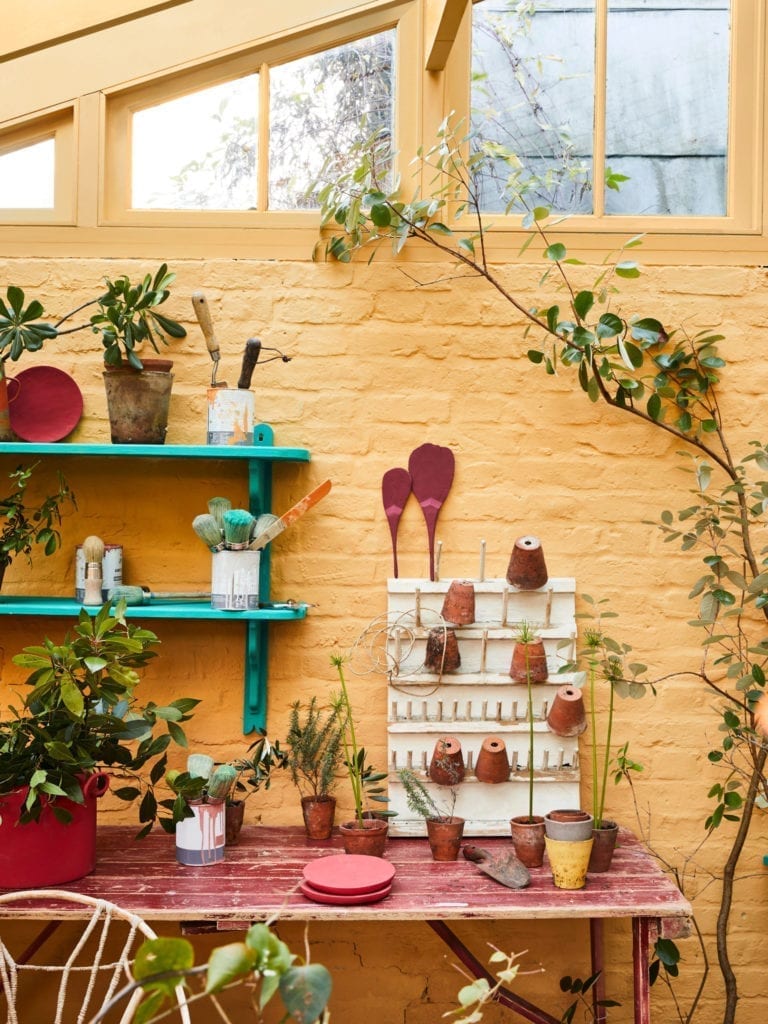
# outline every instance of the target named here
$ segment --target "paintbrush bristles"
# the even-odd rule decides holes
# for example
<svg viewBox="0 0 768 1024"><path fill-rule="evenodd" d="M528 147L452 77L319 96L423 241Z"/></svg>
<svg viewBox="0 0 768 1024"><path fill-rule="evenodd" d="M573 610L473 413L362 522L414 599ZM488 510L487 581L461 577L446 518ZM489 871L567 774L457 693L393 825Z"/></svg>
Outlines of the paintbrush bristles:
<svg viewBox="0 0 768 1024"><path fill-rule="evenodd" d="M225 543L228 549L233 550L245 548L250 543L251 531L254 521L254 516L246 510L240 509L232 509L223 513Z"/></svg>
<svg viewBox="0 0 768 1024"><path fill-rule="evenodd" d="M203 542L214 552L222 550L223 546L223 541L222 532L212 514L200 514L195 517L192 522L193 529Z"/></svg>
<svg viewBox="0 0 768 1024"><path fill-rule="evenodd" d="M98 564L100 569L105 551L105 544L98 536L92 535L85 538L82 547L84 558L87 563L94 563Z"/></svg>
<svg viewBox="0 0 768 1024"><path fill-rule="evenodd" d="M224 512L231 510L232 504L230 500L224 497L213 497L208 502L208 511L214 518L220 530L224 530L224 523L223 518Z"/></svg>

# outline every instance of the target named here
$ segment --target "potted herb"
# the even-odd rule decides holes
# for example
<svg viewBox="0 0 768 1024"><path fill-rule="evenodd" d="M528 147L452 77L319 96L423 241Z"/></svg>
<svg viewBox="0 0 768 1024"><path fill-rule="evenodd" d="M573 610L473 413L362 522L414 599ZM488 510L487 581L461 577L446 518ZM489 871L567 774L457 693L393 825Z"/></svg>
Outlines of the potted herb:
<svg viewBox="0 0 768 1024"><path fill-rule="evenodd" d="M31 300L27 306L23 289L13 286L7 289L7 302L0 301L0 360L19 358L23 351L37 351L47 340L88 328L99 336L104 350L105 382L112 438L114 443L164 443L172 381L171 363L167 360L152 364L139 358L137 348L147 341L158 354L160 344L168 344L168 338L184 338L186 329L176 321L160 313L157 308L168 300L175 277L163 263L154 274L147 274L136 284L124 275L112 280L105 278L106 292L83 303L53 323L40 321L46 314L39 300ZM84 309L94 305L99 308L86 322L71 326L63 326ZM2 427L2 400L0 396L0 431Z"/></svg>
<svg viewBox="0 0 768 1024"><path fill-rule="evenodd" d="M46 555L53 554L62 542L57 526L61 523L61 509L66 503L76 507L75 496L70 490L62 475L58 474L58 490L42 499L39 504L28 504L26 491L38 463L26 467L20 466L9 474L12 488L9 494L0 499L0 587L7 568L18 554L24 554L30 563L33 544L41 545Z"/></svg>
<svg viewBox="0 0 768 1024"><path fill-rule="evenodd" d="M341 825L340 830L345 851L351 853L383 856L388 834L388 823L386 819L394 814L386 809L377 811L375 815L367 809L367 801L385 804L389 801L381 784L387 777L387 773L378 772L370 765L366 765L366 748L358 746L353 714L343 668L345 659L343 655L333 655L331 660L338 673L341 689L332 699L332 706L339 717L342 728L343 763L349 777L355 809L354 819Z"/></svg>
<svg viewBox="0 0 768 1024"><path fill-rule="evenodd" d="M523 621L519 626L513 651L513 659L510 674L517 682L522 671L527 690L528 759L528 793L527 814L513 817L510 823L513 845L518 859L528 867L540 867L543 862L545 843L544 818L534 814L535 744L533 693L532 685L534 681L534 665L537 676L541 676L543 658L543 678L547 679L547 663L542 640L535 633L527 622Z"/></svg>
<svg viewBox="0 0 768 1024"><path fill-rule="evenodd" d="M166 770L166 751L171 742L186 745L183 724L199 701L181 697L169 705L139 704L135 696L140 670L155 656L156 634L125 620L125 604L119 603L113 611L107 603L92 617L83 609L74 628L58 643L47 638L38 646L29 646L11 660L30 672L20 705L7 708L0 723L0 887L54 885L89 874L95 863L96 799L108 789L111 774L126 779L127 784L114 790L116 797L129 802L139 801L140 838L149 832L159 813L154 789Z"/></svg>
<svg viewBox="0 0 768 1024"><path fill-rule="evenodd" d="M288 765L294 785L300 790L302 813L307 837L314 839L327 839L331 835L334 819L336 800L330 791L337 785L337 774L342 758L342 727L337 708L323 709L318 704L317 698L313 696L307 705L297 701L291 706L286 744L288 748Z"/></svg>
<svg viewBox="0 0 768 1024"><path fill-rule="evenodd" d="M245 801L261 789L268 790L271 784L271 774L273 770L286 767L287 755L280 747L279 741L272 742L265 736L261 736L249 746L246 757L233 760L231 764L236 773L234 784L226 802L226 845L237 844L244 817Z"/></svg>
<svg viewBox="0 0 768 1024"><path fill-rule="evenodd" d="M398 775L403 786L408 806L411 811L425 820L428 839L433 859L437 861L453 861L457 859L463 835L465 819L454 815L457 791L453 786L449 790L450 798L448 804L440 804L420 778L410 769L400 769Z"/></svg>

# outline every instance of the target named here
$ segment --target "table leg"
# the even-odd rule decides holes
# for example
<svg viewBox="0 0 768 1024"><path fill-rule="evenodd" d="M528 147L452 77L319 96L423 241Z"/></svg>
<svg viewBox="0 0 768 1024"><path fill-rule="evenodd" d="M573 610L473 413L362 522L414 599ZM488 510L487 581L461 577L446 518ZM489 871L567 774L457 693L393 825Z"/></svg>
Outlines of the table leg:
<svg viewBox="0 0 768 1024"><path fill-rule="evenodd" d="M475 978L485 978L491 985L495 985L497 980L471 952L442 920L427 920L426 922L446 944ZM560 1024L560 1020L521 997L516 995L502 986L496 994L495 1000L533 1024Z"/></svg>
<svg viewBox="0 0 768 1024"><path fill-rule="evenodd" d="M636 1024L651 1024L650 1007L649 976L649 956L650 938L652 926L659 923L652 918L642 918L634 917L632 923L634 990L635 1012L634 1020Z"/></svg>
<svg viewBox="0 0 768 1024"><path fill-rule="evenodd" d="M591 971L592 975L598 974L598 978L593 987L592 992L594 1019L594 1024L606 1024L606 1007L598 1005L605 999L604 959L603 952L603 919L591 918L590 925Z"/></svg>

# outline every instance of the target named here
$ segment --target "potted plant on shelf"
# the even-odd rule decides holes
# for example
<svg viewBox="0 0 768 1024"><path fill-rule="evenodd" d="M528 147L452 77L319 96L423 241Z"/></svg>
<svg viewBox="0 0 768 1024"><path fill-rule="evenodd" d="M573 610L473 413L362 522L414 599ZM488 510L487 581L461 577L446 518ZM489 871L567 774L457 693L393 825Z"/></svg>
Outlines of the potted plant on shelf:
<svg viewBox="0 0 768 1024"><path fill-rule="evenodd" d="M261 736L249 746L246 756L230 762L236 773L234 784L226 802L226 845L235 845L238 841L244 818L245 803L248 798L263 789L268 790L271 784L271 772L276 769L286 768L288 754L280 748L279 740L272 742L265 736Z"/></svg>
<svg viewBox="0 0 768 1024"><path fill-rule="evenodd" d="M465 819L454 815L457 791L454 787L449 788L450 800L445 804L440 804L431 793L425 784L412 770L406 768L398 771L398 775L403 786L408 806L412 812L425 819L429 844L433 859L437 861L453 861L457 859L463 835Z"/></svg>
<svg viewBox="0 0 768 1024"><path fill-rule="evenodd" d="M527 814L515 816L510 821L513 845L518 859L527 867L540 867L543 863L545 844L545 834L544 817L534 814L535 741L533 694L533 674L531 666L531 654L539 658L543 652L543 643L535 634L527 622L523 621L518 628L513 655L513 664L519 675L519 667L515 661L517 650L522 653L516 656L521 663L527 690L528 760L527 768L528 778L528 791ZM546 677L546 657L544 659L545 679Z"/></svg>
<svg viewBox="0 0 768 1024"><path fill-rule="evenodd" d="M117 797L128 802L139 801L140 838L149 832L159 813L155 787L165 773L169 743L187 744L182 726L199 701L181 697L167 706L137 703L135 695L140 670L155 656L156 635L143 627L126 622L122 603L112 611L107 603L92 617L83 608L75 626L59 644L47 638L38 646L29 646L11 660L30 672L25 684L30 688L19 707L9 706L0 722L0 887L13 888L60 884L88 874L95 865L96 800L109 788L111 774L128 782L113 791Z"/></svg>
<svg viewBox="0 0 768 1024"><path fill-rule="evenodd" d="M99 335L104 349L105 381L112 439L116 443L164 443L172 382L171 361L142 361L136 348L147 341L159 355L159 344L168 344L168 338L184 338L186 329L176 321L160 313L157 308L168 299L175 277L163 263L154 274L147 274L135 285L125 274L113 280L105 278L106 292L81 304L54 323L42 322L40 318L46 315L42 303L32 299L26 307L23 289L13 286L7 289L7 302L0 301L0 360L19 358L23 351L38 351L47 340L88 328ZM98 310L87 322L73 326L63 326L84 309L97 304ZM2 400L0 396L0 431L2 427Z"/></svg>
<svg viewBox="0 0 768 1024"><path fill-rule="evenodd" d="M0 500L0 588L6 570L16 556L24 554L30 564L33 544L41 545L46 556L52 554L61 545L61 537L57 528L61 522L62 508L66 503L76 507L75 497L59 472L58 477L58 490L42 499L39 504L28 504L26 491L38 463L26 467L20 466L9 474L12 490Z"/></svg>
<svg viewBox="0 0 768 1024"><path fill-rule="evenodd" d="M325 710L318 706L317 698L313 696L306 705L297 700L291 707L286 744L288 748L288 765L294 785L300 790L302 812L306 834L310 839L328 839L333 829L336 800L331 792L337 783L337 774L342 758L342 726L338 711L335 707Z"/></svg>
<svg viewBox="0 0 768 1024"><path fill-rule="evenodd" d="M331 660L338 673L341 689L332 699L332 706L339 717L342 728L343 763L349 777L355 809L354 819L341 825L340 830L345 852L383 857L388 835L388 818L395 813L385 809L377 810L375 814L366 809L367 800L383 804L389 803L384 788L379 784L387 779L387 773L378 772L370 765L366 765L366 750L358 746L352 709L343 669L345 658L341 655L333 655Z"/></svg>

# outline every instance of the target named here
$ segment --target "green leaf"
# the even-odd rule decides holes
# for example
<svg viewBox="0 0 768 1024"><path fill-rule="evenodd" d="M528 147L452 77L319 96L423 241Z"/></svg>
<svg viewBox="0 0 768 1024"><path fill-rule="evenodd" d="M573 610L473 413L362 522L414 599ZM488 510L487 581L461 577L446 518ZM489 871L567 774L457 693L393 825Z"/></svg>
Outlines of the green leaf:
<svg viewBox="0 0 768 1024"><path fill-rule="evenodd" d="M528 350L527 354L528 360L535 364L540 364L544 359L544 353L538 350Z"/></svg>
<svg viewBox="0 0 768 1024"><path fill-rule="evenodd" d="M595 297L593 292L587 290L583 290L576 295L573 303L576 314L582 319L586 317L594 305Z"/></svg>
<svg viewBox="0 0 768 1024"><path fill-rule="evenodd" d="M251 973L254 969L256 960L254 952L243 942L235 942L218 947L213 950L209 959L205 990L208 994L221 991L225 986L238 978Z"/></svg>
<svg viewBox="0 0 768 1024"><path fill-rule="evenodd" d="M320 1017L328 1002L332 989L332 979L329 971L322 964L308 964L289 968L281 978L279 988L281 997L291 1019L302 1024L313 1024Z"/></svg>
<svg viewBox="0 0 768 1024"><path fill-rule="evenodd" d="M388 206L384 204L374 204L370 210L370 216L373 223L378 227L386 227L390 225L391 221L391 212Z"/></svg>
<svg viewBox="0 0 768 1024"><path fill-rule="evenodd" d="M653 393L649 398L647 405L647 412L650 418L656 421L659 419L662 411L662 404L660 396L657 393Z"/></svg>
<svg viewBox="0 0 768 1024"><path fill-rule="evenodd" d="M624 261L617 264L615 268L615 272L617 276L626 279L638 278L640 275L640 271L637 265L634 261Z"/></svg>
<svg viewBox="0 0 768 1024"><path fill-rule="evenodd" d="M597 336L601 338L606 338L615 336L621 333L624 328L624 323L617 315L610 313L603 313L599 319L596 331Z"/></svg>
<svg viewBox="0 0 768 1024"><path fill-rule="evenodd" d="M546 258L554 262L558 262L564 260L567 254L566 247L561 243L553 243L547 247L544 254Z"/></svg>
<svg viewBox="0 0 768 1024"><path fill-rule="evenodd" d="M178 938L158 938L146 941L139 947L133 966L133 974L137 981L141 981L153 975L170 972L178 973L190 970L194 965L194 950L189 940ZM180 980L176 977L162 980L149 982L147 987L151 991L160 991L171 997Z"/></svg>

